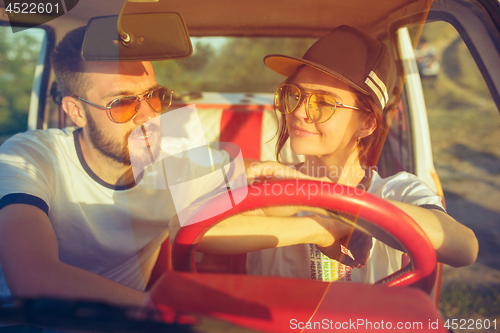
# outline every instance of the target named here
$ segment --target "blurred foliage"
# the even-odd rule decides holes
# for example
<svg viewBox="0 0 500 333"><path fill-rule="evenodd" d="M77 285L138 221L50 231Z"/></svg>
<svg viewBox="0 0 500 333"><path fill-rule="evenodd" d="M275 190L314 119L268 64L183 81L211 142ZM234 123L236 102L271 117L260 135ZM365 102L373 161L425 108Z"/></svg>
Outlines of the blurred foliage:
<svg viewBox="0 0 500 333"><path fill-rule="evenodd" d="M274 92L279 84L283 81L284 77L272 71L264 65L263 60L264 56L275 53L301 57L307 49L316 40L310 39L250 38L226 38L226 42L219 46L210 43L208 38L192 39L195 49L194 55L187 59L163 61L154 63L156 75L159 82L175 91L184 92L204 91L227 92Z"/></svg>
<svg viewBox="0 0 500 333"><path fill-rule="evenodd" d="M499 112L492 98L488 88L466 45L453 26L445 22L434 22L425 24L422 34L437 51L441 69L435 81L431 83L423 81L423 86L431 135L435 163L451 163L450 156L446 154L448 147L460 144L465 145L471 149L489 153L500 157L498 142L500 138L500 123Z"/></svg>
<svg viewBox="0 0 500 333"><path fill-rule="evenodd" d="M471 318L477 314L483 317L492 319L500 317L500 285L473 286L466 283L457 281L451 283L444 288L440 301L440 309L445 316L449 318Z"/></svg>
<svg viewBox="0 0 500 333"><path fill-rule="evenodd" d="M437 51L439 55L439 61L441 65L441 70L434 84L423 86L425 95L426 103L428 109L442 109L452 111L474 108L482 110L489 109L487 110L496 109L487 86L479 70L466 45L453 26L444 22L434 22L425 24L422 34Z"/></svg>
<svg viewBox="0 0 500 333"><path fill-rule="evenodd" d="M33 35L31 29L26 31L13 34L10 27L0 26L0 135L14 134L26 130L27 126L28 111L33 82L36 63L41 46L41 40Z"/></svg>

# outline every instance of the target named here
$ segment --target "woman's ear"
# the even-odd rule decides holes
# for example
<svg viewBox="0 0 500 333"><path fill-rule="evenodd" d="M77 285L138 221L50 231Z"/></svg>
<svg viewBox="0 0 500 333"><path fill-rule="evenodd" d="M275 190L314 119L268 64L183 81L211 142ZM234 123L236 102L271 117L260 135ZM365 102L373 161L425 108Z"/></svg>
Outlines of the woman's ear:
<svg viewBox="0 0 500 333"><path fill-rule="evenodd" d="M64 111L76 125L80 127L84 127L87 123L86 119L86 115L84 111L81 103L73 97L65 96L62 100L62 107Z"/></svg>
<svg viewBox="0 0 500 333"><path fill-rule="evenodd" d="M370 135L374 132L377 127L377 121L376 116L372 113L367 113L366 115L362 115L360 121L360 126L358 129L358 133L357 137L362 138L364 138Z"/></svg>

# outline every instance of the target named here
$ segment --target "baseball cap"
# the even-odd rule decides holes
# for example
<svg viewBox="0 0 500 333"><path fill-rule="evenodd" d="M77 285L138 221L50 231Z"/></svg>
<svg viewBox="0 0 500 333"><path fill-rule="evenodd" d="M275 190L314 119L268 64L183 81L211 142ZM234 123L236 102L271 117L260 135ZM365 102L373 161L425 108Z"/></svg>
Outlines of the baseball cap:
<svg viewBox="0 0 500 333"><path fill-rule="evenodd" d="M346 83L362 93L371 96L381 112L389 101L389 95L394 88L396 77L396 64L385 44L350 26L343 25L338 27L314 43L307 51L302 58L298 58L284 55L274 54L269 55L264 58L264 63L272 70L287 77L293 74L299 66L306 65L330 75Z"/></svg>

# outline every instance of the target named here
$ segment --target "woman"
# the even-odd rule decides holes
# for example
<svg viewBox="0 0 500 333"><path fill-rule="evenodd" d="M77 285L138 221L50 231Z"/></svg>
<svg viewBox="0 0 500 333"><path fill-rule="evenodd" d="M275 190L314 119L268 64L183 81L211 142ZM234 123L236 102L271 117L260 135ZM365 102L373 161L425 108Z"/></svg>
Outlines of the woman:
<svg viewBox="0 0 500 333"><path fill-rule="evenodd" d="M278 133L277 156L288 139L295 154L305 155L305 162L291 169L275 162L253 164L247 171L250 180L258 179L292 177L315 179L362 188L372 194L388 200L413 218L424 230L435 248L438 260L455 267L473 264L479 248L474 233L446 214L439 198L419 178L404 172L383 180L373 169L381 149L381 140L386 130L384 109L391 101L396 74L395 63L385 45L352 27L340 26L319 40L300 58L278 55L267 56L264 61L269 68L287 77L277 91L275 99L276 107L283 115ZM222 222L208 232L199 247L203 252L231 253L261 250L248 254L247 269L250 274L259 274L310 278L324 280L347 280L363 282L374 282L401 268L402 253L377 240L352 231L344 223L316 214L299 212L300 208L280 207L263 209L235 216ZM341 245L344 240L351 238L347 248L352 252L342 260L354 269L344 266L327 258L340 259L345 250ZM239 235L237 245L220 239L227 235ZM307 209L320 214L319 210Z"/></svg>

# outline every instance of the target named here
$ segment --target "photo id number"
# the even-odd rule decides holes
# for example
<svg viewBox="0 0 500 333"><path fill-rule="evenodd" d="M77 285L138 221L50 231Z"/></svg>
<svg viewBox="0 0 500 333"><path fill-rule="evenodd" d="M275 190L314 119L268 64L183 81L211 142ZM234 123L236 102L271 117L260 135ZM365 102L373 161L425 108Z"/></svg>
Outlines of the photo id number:
<svg viewBox="0 0 500 333"><path fill-rule="evenodd" d="M447 319L444 325L444 327L448 329L454 330L461 329L459 330L467 329L469 330L494 329L496 330L497 326L497 320L481 319L467 319L469 320L463 319Z"/></svg>
<svg viewBox="0 0 500 333"><path fill-rule="evenodd" d="M9 2L7 6L4 11L8 14L59 14L60 10L59 3L53 4L49 2L47 3L27 3Z"/></svg>

